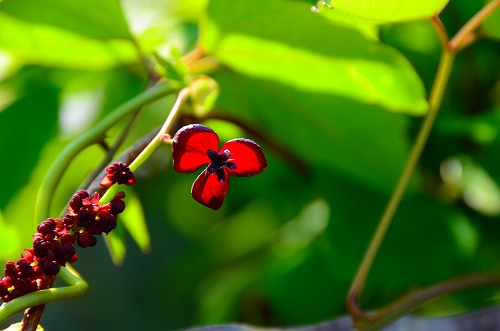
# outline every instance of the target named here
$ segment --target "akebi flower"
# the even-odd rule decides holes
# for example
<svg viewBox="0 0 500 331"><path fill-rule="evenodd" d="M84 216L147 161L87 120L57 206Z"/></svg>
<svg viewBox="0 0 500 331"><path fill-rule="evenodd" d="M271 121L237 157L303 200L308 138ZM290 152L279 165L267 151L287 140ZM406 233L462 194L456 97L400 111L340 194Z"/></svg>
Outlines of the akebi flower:
<svg viewBox="0 0 500 331"><path fill-rule="evenodd" d="M104 187L109 187L116 183L120 184L124 184L128 186L135 184L136 180L132 172L126 164L122 162L114 162L113 164L106 168L106 176L100 181L100 185Z"/></svg>
<svg viewBox="0 0 500 331"><path fill-rule="evenodd" d="M183 127L174 135L172 153L174 170L185 174L194 172L207 163L209 165L197 178L191 187L191 194L196 201L212 209L216 210L220 208L228 190L229 184L229 176L235 176L244 177L256 175L262 172L267 165L266 159L259 145L249 139L238 138L226 142L219 151L219 137L211 128L198 124L192 124Z"/></svg>
<svg viewBox="0 0 500 331"><path fill-rule="evenodd" d="M103 205L99 204L99 194L95 193L91 196L87 190L80 190L73 195L69 204L68 211L63 218L48 218L37 226L37 231L33 236L33 244L30 249L26 249L17 262L11 261L7 262L4 269L4 277L0 277L0 301L8 302L26 294L47 288L50 283L50 279L54 278L67 263L75 263L78 258L75 247L77 245L83 248L94 246L97 242L96 236L109 233L116 227L118 214L122 213L126 205L123 201L126 193L118 192L110 203Z"/></svg>
<svg viewBox="0 0 500 331"><path fill-rule="evenodd" d="M116 228L119 214L125 210L125 192L119 192L108 204L100 205L100 197L97 192L92 195L86 190L79 190L73 195L66 213L63 218L48 218L37 226L37 231L33 236L33 244L30 249L26 249L17 262L9 261L5 264L4 277L0 277L0 301L9 302L19 297L29 293L48 288L62 267L75 262L78 258L75 247L79 246L83 248L95 246L97 242L96 236L106 234ZM135 181L133 174L125 163L116 162L106 169L107 176L100 182L108 187L115 183L128 185L132 185Z"/></svg>

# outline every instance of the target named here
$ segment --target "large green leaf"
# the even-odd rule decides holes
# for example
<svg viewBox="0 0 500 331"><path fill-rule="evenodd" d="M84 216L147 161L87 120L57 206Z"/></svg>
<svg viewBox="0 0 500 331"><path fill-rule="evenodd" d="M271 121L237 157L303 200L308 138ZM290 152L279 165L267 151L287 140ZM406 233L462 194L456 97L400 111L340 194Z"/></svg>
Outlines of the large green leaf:
<svg viewBox="0 0 500 331"><path fill-rule="evenodd" d="M362 20L355 20L337 11L331 10L331 6L328 5L324 2L320 2L315 8L314 6L312 10L317 13L330 20L336 24L345 25L358 31L368 38L378 40L379 26L375 23Z"/></svg>
<svg viewBox="0 0 500 331"><path fill-rule="evenodd" d="M138 54L130 40L113 40L103 41L87 37L50 26L37 24L31 24L4 14L0 13L0 31L8 31L8 33L0 33L0 49L11 54L17 59L26 63L48 66L78 69L101 69L138 62Z"/></svg>
<svg viewBox="0 0 500 331"><path fill-rule="evenodd" d="M36 1L38 0L7 0L0 3L0 11L28 22L50 25L78 33L79 34L96 38L130 38L129 30L118 1L116 0L88 0L83 3L78 1L52 0Z"/></svg>
<svg viewBox="0 0 500 331"><path fill-rule="evenodd" d="M103 236L103 239L106 244L108 251L110 254L111 259L115 265L122 265L126 254L125 236L125 232L122 228L118 228L111 232L105 236Z"/></svg>
<svg viewBox="0 0 500 331"><path fill-rule="evenodd" d="M33 70L22 73L27 89L20 91L23 95L2 111L0 113L0 153L5 161L0 163L0 172L7 175L3 176L2 183L2 190L0 190L0 208L4 208L16 194L29 180L33 169L36 165L43 147L57 132L57 109L58 105L57 90L48 84L38 84L48 72L41 70Z"/></svg>
<svg viewBox="0 0 500 331"><path fill-rule="evenodd" d="M483 29L486 35L497 40L500 39L500 11L498 8L484 21L483 25ZM486 1L488 2L486 3L490 2L492 1Z"/></svg>
<svg viewBox="0 0 500 331"><path fill-rule="evenodd" d="M428 18L440 13L443 8L445 7L449 0L424 0L418 1L396 0L372 0L368 1L364 0L331 0L326 2L331 10L337 12L339 16L343 16L352 20L362 20L372 22L382 23L397 22Z"/></svg>
<svg viewBox="0 0 500 331"><path fill-rule="evenodd" d="M237 118L257 128L279 145L292 151L308 164L325 167L332 167L344 174L368 186L387 192L391 191L403 167L409 148L407 132L408 128L408 117L400 114L382 111L377 107L367 105L339 97L319 93L299 92L286 85L259 80L242 78L238 75L230 73L222 74L215 76L221 87L221 94L218 101L218 112Z"/></svg>
<svg viewBox="0 0 500 331"><path fill-rule="evenodd" d="M380 105L390 110L422 115L427 109L424 88L418 76L408 61L395 50L387 46L367 39L359 33L343 25L337 26L329 23L300 4L286 1L269 1L236 2L223 0L210 2L208 14L201 26L201 46L206 51L233 69L250 76L265 78L289 85L298 90L341 96L366 103Z"/></svg>
<svg viewBox="0 0 500 331"><path fill-rule="evenodd" d="M142 252L147 253L150 249L150 238L143 209L142 204L139 198L135 192L128 188L126 191L127 208L123 211L125 212L120 216L120 220Z"/></svg>
<svg viewBox="0 0 500 331"><path fill-rule="evenodd" d="M0 261L13 260L15 256L18 256L18 251L15 250L18 248L16 243L19 241L19 233L18 229L13 226L15 225L10 225L6 223L4 219L3 214L0 209Z"/></svg>

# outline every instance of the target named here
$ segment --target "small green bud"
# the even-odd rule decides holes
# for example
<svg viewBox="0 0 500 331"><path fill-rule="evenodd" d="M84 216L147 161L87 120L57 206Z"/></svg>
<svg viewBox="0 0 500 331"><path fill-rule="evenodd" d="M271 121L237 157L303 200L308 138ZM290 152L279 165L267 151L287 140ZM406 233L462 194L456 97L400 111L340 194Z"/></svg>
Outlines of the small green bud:
<svg viewBox="0 0 500 331"><path fill-rule="evenodd" d="M199 76L194 78L191 82L189 86L190 90L190 95L192 111L197 117L201 117L207 115L211 111L214 106L216 101L219 94L219 86L217 82L213 79L207 76Z"/></svg>

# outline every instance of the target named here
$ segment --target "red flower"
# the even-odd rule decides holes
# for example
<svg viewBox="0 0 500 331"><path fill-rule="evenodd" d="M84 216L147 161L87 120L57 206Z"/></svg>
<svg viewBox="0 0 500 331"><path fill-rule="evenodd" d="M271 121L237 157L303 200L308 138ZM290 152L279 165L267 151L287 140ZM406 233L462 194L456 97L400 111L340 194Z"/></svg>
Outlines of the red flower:
<svg viewBox="0 0 500 331"><path fill-rule="evenodd" d="M172 152L174 169L178 172L187 173L193 173L202 166L208 164L207 168L198 176L193 185L191 191L193 198L200 203L215 210L220 208L226 195L229 184L229 175L243 177L256 175L262 172L267 165L266 159L259 145L251 140L239 138L226 142L218 153L219 138L213 130L200 124L191 124L180 129L174 136Z"/></svg>
<svg viewBox="0 0 500 331"><path fill-rule="evenodd" d="M109 187L116 183L120 184L124 184L128 186L135 184L136 180L132 172L126 164L122 162L115 162L106 168L106 176L100 181L100 185L104 187Z"/></svg>

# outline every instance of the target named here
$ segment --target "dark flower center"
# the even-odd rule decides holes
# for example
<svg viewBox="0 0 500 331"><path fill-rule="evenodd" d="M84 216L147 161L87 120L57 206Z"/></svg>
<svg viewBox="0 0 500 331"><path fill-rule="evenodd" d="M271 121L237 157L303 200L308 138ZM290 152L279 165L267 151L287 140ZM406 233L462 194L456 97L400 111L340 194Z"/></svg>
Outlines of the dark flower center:
<svg viewBox="0 0 500 331"><path fill-rule="evenodd" d="M132 172L126 164L122 162L114 162L111 166L106 169L108 176L112 182L115 182L119 184L126 184L129 180L129 179L133 177L133 173Z"/></svg>
<svg viewBox="0 0 500 331"><path fill-rule="evenodd" d="M217 174L217 178L219 182L225 182L226 178L224 167L226 167L232 170L235 170L237 166L235 162L228 161L230 157L230 151L226 149L220 153L218 153L212 149L208 149L207 154L211 162L210 163L207 169L208 173L211 174L215 172Z"/></svg>

